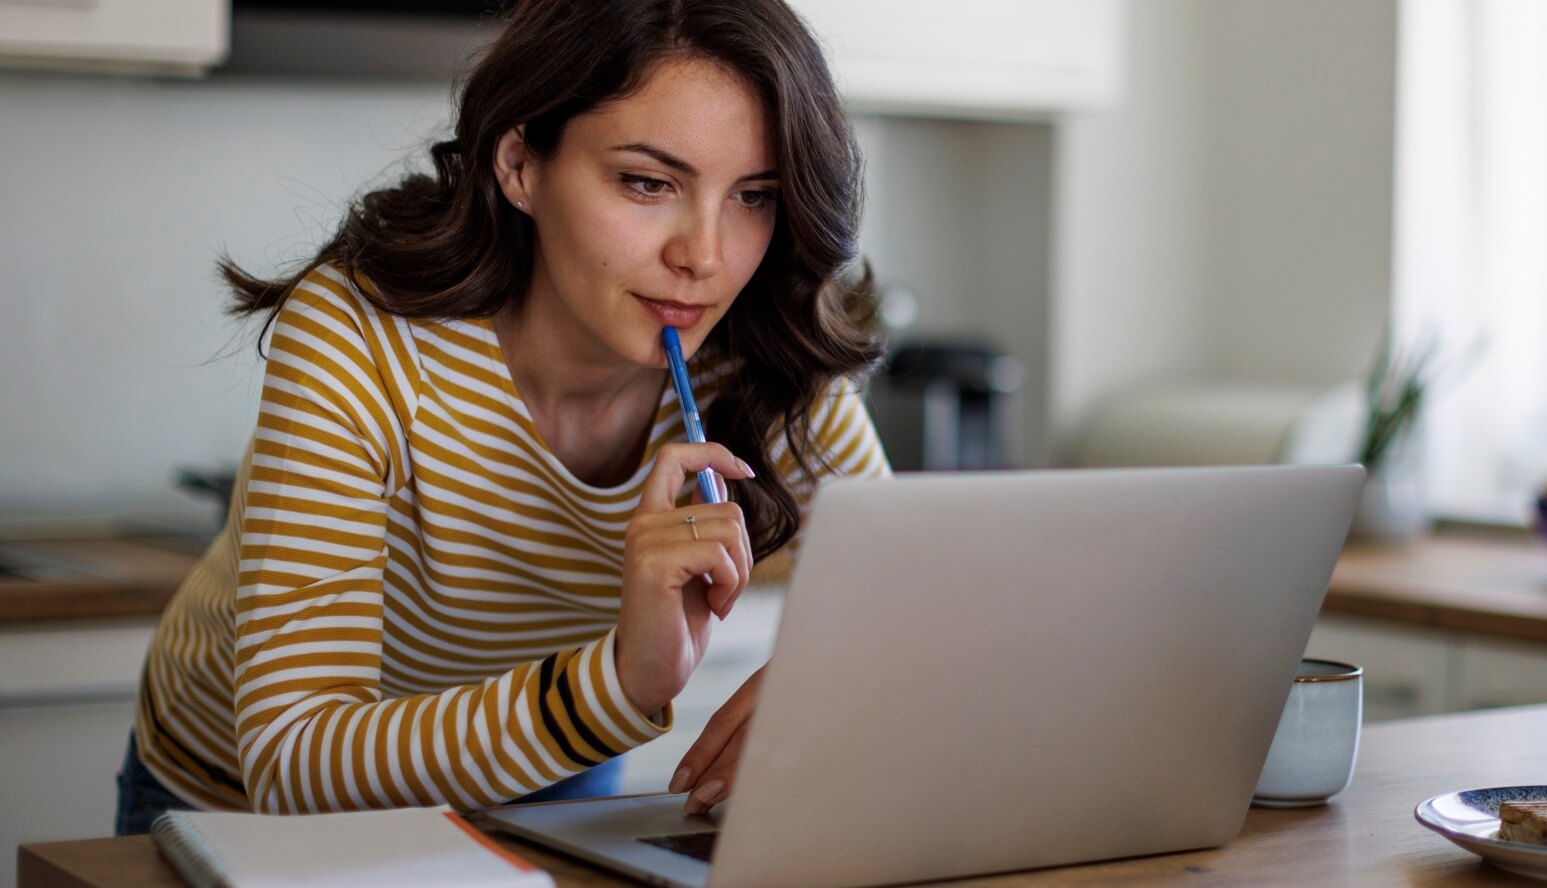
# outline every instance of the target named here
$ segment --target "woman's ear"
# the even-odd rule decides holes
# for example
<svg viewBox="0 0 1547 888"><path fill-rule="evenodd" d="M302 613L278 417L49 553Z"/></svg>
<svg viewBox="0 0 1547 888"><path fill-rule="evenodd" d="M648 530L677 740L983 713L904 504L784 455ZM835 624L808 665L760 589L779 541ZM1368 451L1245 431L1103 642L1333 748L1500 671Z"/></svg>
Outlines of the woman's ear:
<svg viewBox="0 0 1547 888"><path fill-rule="evenodd" d="M529 212L531 201L527 189L533 173L531 161L524 138L524 126L518 126L506 132L497 142L494 154L494 172L503 194L512 205L524 212Z"/></svg>

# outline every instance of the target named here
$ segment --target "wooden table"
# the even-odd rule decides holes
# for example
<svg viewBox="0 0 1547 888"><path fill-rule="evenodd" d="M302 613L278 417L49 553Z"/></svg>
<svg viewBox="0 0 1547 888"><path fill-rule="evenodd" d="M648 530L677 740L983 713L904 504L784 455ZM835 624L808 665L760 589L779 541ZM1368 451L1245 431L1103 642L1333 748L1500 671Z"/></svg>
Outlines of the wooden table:
<svg viewBox="0 0 1547 888"><path fill-rule="evenodd" d="M1455 886L1521 884L1521 879L1488 866L1415 822L1411 811L1423 799L1451 790L1499 785L1547 783L1547 705L1385 723L1365 730L1353 786L1325 807L1299 810L1251 809L1241 834L1225 848L960 881L952 885L1005 886L1110 884L1267 885L1436 885ZM19 850L19 888L83 888L87 886L178 886L174 872L158 857L148 837L25 844ZM496 837L554 874L559 886L611 886L633 884L501 835Z"/></svg>

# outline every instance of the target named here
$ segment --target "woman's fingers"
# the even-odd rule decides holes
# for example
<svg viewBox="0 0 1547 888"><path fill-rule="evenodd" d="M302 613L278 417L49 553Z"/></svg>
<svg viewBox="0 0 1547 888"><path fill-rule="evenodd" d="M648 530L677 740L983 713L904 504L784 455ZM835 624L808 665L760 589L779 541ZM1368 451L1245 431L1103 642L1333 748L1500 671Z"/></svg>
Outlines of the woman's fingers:
<svg viewBox="0 0 1547 888"><path fill-rule="evenodd" d="M752 547L743 523L738 534L740 545L740 556L732 549L732 553L744 578L748 577L753 563ZM715 613L723 620L729 613L740 593L746 587L744 582L739 588L727 594L722 590L717 590L715 602ZM728 488L724 479L720 474L714 473L714 482L719 493L720 503L730 503ZM694 506L706 504L699 485L693 485L691 502Z"/></svg>
<svg viewBox="0 0 1547 888"><path fill-rule="evenodd" d="M653 713L680 692L702 656L709 639L709 611L723 620L747 583L751 568L750 546L741 509L735 503L701 504L686 508L675 507L682 487L692 473L711 467L733 480L752 477L752 470L718 444L672 444L661 448L642 492L640 503L625 531L622 597L614 656L625 695L643 712Z"/></svg>
<svg viewBox="0 0 1547 888"><path fill-rule="evenodd" d="M754 477L750 467L721 445L714 444L674 443L665 445L657 452L654 465L644 484L638 509L644 513L669 511L676 507L677 496L688 477L708 467L729 479L738 480Z"/></svg>
<svg viewBox="0 0 1547 888"><path fill-rule="evenodd" d="M664 543L653 548L643 565L648 574L663 578L666 586L685 589L694 581L707 576L710 584L704 593L710 610L715 610L716 590L733 589L745 581L733 557L718 543L688 539Z"/></svg>
<svg viewBox="0 0 1547 888"><path fill-rule="evenodd" d="M626 554L622 598L614 655L618 678L625 696L640 712L652 716L681 691L704 654L709 638L709 588L740 582L734 562L720 545L688 541L655 546L640 554ZM708 575L708 587L702 578Z"/></svg>
<svg viewBox="0 0 1547 888"><path fill-rule="evenodd" d="M722 475L715 472L714 477L715 486L719 495L719 502L729 502L729 493L728 488ZM695 505L707 502L703 499L701 488L695 484L692 488L691 503Z"/></svg>
<svg viewBox="0 0 1547 888"><path fill-rule="evenodd" d="M686 792L702 783L704 776L745 720L730 710L731 704L729 700L710 720L681 761L668 786L669 791L675 793Z"/></svg>
<svg viewBox="0 0 1547 888"><path fill-rule="evenodd" d="M713 576L706 592L711 609L723 620L745 587L752 565L750 544L740 506L732 503L693 506L639 518L636 533L643 549L652 550L685 542L689 542L722 552L734 566L734 576L727 582L723 576ZM707 553L700 557L713 557Z"/></svg>
<svg viewBox="0 0 1547 888"><path fill-rule="evenodd" d="M753 561L753 553L749 536L745 531L744 523L738 511L737 518L741 525L741 531L739 535L741 546L741 557L736 559L738 564L744 568L745 574L749 576ZM728 491L723 478L716 474L715 478L716 484L719 490L722 503L730 502ZM704 501L699 488L695 485L693 489L692 501L693 505L703 505ZM729 609L739 595L739 589L734 597L725 603L725 612L720 615L722 620L729 613Z"/></svg>
<svg viewBox="0 0 1547 888"><path fill-rule="evenodd" d="M708 767L699 783L694 787L684 804L684 812L688 814L701 814L707 812L730 796L736 775L736 771L744 746L746 734L746 722L738 726L717 757Z"/></svg>
<svg viewBox="0 0 1547 888"><path fill-rule="evenodd" d="M728 797L743 747L746 727L750 720L760 687L762 669L758 669L716 712L682 760L670 783L669 790L673 792L692 791L684 806L687 813L702 813Z"/></svg>
<svg viewBox="0 0 1547 888"><path fill-rule="evenodd" d="M727 585L715 583L706 591L711 609L723 621L744 589L750 576L752 564L750 545L743 515L739 506L733 503L694 507L684 510L695 519L689 531L697 530L697 541L719 544L735 565L737 577L736 583Z"/></svg>

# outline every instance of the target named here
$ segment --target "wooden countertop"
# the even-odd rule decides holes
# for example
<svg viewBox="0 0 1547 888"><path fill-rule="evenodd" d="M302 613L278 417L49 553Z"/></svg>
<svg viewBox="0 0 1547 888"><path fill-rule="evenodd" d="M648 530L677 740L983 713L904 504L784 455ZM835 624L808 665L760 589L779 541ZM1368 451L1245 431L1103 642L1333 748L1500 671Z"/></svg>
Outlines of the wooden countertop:
<svg viewBox="0 0 1547 888"><path fill-rule="evenodd" d="M199 556L152 539L108 539L13 540L0 542L0 592L0 625L50 620L69 620L132 616L158 616Z"/></svg>
<svg viewBox="0 0 1547 888"><path fill-rule="evenodd" d="M1543 783L1547 772L1547 749L1538 740L1547 733L1547 705L1385 723L1365 729L1352 786L1325 807L1294 810L1250 809L1241 834L1223 848L957 881L958 886L1018 886L1124 884L1336 886L1397 885L1472 886L1521 884L1521 879L1493 868L1415 822L1412 809L1425 798L1462 788ZM113 885L173 888L181 883L146 836L21 845L18 854L18 888L90 888ZM551 872L560 888L632 885L591 867L499 834L494 838Z"/></svg>
<svg viewBox="0 0 1547 888"><path fill-rule="evenodd" d="M1461 631L1501 638L1547 643L1547 545L1528 537L1495 538L1456 533L1432 536L1405 546L1351 545L1343 554L1332 577L1323 613L1352 615L1435 629ZM0 566L20 558L43 566L17 576L0 573L0 624L159 614L198 556L150 539L102 539L98 540L39 540L0 542ZM788 575L789 563L778 555L759 565L755 582L781 582Z"/></svg>
<svg viewBox="0 0 1547 888"><path fill-rule="evenodd" d="M65 621L114 617L159 615L199 557L184 537L0 540L0 626L45 621ZM781 551L759 563L752 577L753 584L784 584L792 567L787 555Z"/></svg>
<svg viewBox="0 0 1547 888"><path fill-rule="evenodd" d="M1547 544L1526 536L1497 538L1457 533L1432 536L1405 546L1351 545L1340 559L1332 577L1322 613L1365 617L1442 630L1449 630L1547 644Z"/></svg>

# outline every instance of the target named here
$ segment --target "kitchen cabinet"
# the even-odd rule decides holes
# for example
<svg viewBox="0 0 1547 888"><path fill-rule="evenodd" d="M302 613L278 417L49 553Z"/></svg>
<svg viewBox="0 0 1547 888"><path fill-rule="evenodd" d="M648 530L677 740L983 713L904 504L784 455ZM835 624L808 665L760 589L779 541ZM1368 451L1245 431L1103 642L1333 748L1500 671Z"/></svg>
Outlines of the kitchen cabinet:
<svg viewBox="0 0 1547 888"><path fill-rule="evenodd" d="M1547 552L1531 534L1450 530L1402 545L1356 544L1345 550L1334 571L1318 623L1307 648L1308 655L1355 663L1365 668L1366 717L1369 721L1547 701Z"/></svg>
<svg viewBox="0 0 1547 888"><path fill-rule="evenodd" d="M19 843L109 835L112 831L117 800L116 777L132 723L139 673L155 626L154 616L128 619L0 626L0 789L0 852L11 856ZM14 886L15 865L0 866L0 888Z"/></svg>
<svg viewBox="0 0 1547 888"><path fill-rule="evenodd" d="M868 113L902 113L930 116L1007 120L1041 119L1057 113L1098 110L1115 102L1121 93L1123 3L1119 0L964 0L944 4L922 0L790 0L826 46L840 90L853 110Z"/></svg>
<svg viewBox="0 0 1547 888"><path fill-rule="evenodd" d="M1547 646L1479 638L1462 638L1457 648L1456 689L1458 709L1472 709L1522 705L1547 701Z"/></svg>
<svg viewBox="0 0 1547 888"><path fill-rule="evenodd" d="M1365 668L1365 720L1371 722L1457 711L1547 702L1547 644L1502 640L1464 632L1416 628L1386 621L1323 614L1307 646L1307 656L1350 662Z"/></svg>
<svg viewBox="0 0 1547 888"><path fill-rule="evenodd" d="M0 0L0 65L198 75L225 59L229 45L230 0Z"/></svg>
<svg viewBox="0 0 1547 888"><path fill-rule="evenodd" d="M1018 122L1047 120L1063 114L1102 110L1116 104L1122 92L1126 0L958 0L945 4L920 0L787 0L817 33L847 106L857 113ZM452 63L468 45L489 37L476 32L471 19L404 25L368 15L317 17L266 14L241 16L238 64L247 70L443 78L453 75ZM325 57L295 49L324 43L331 48Z"/></svg>
<svg viewBox="0 0 1547 888"><path fill-rule="evenodd" d="M1450 679L1454 654L1448 633L1359 619L1324 616L1318 622L1307 646L1306 656L1355 664L1364 668L1364 717L1367 723L1441 713L1456 708Z"/></svg>

